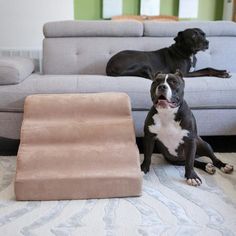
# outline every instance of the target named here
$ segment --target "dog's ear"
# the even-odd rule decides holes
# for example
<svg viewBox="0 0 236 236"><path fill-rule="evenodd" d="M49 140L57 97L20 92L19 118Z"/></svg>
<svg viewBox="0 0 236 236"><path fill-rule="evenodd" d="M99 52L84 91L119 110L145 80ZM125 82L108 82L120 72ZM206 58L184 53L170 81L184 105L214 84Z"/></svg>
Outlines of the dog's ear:
<svg viewBox="0 0 236 236"><path fill-rule="evenodd" d="M176 43L177 43L181 42L183 37L182 38L183 34L183 31L179 31L181 32L178 32L178 34L174 39Z"/></svg>
<svg viewBox="0 0 236 236"><path fill-rule="evenodd" d="M180 69L177 69L175 73L175 75L181 78L182 80L183 78L183 74Z"/></svg>
<svg viewBox="0 0 236 236"><path fill-rule="evenodd" d="M153 79L151 79L152 81L156 80L159 74L161 74L163 73L159 71L154 73L153 73L151 78Z"/></svg>

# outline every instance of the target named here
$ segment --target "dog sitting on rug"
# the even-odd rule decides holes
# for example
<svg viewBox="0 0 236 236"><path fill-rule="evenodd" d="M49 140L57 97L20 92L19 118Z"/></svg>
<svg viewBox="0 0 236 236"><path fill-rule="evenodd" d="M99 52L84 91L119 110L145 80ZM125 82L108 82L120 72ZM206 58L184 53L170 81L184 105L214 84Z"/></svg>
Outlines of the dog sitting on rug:
<svg viewBox="0 0 236 236"><path fill-rule="evenodd" d="M212 68L206 68L199 70L195 71L196 61L196 53L208 49L209 43L204 32L198 28L192 28L179 32L178 35L174 38L175 42L170 47L148 52L144 51L138 51L128 50L122 51L116 54L109 60L107 64L106 71L107 75L112 76L138 76L147 78L151 79L156 72L161 71L164 73L174 73L177 69L181 70L185 77L213 76L217 77L226 78L230 77L229 73L225 70L220 70Z"/></svg>
<svg viewBox="0 0 236 236"><path fill-rule="evenodd" d="M202 181L194 170L194 167L199 168L210 174L214 174L216 170L215 166L225 173L231 173L233 170L233 166L222 162L215 156L211 147L208 143L204 141L198 136L196 122L194 117L184 98L184 88L185 84L182 73L178 71L174 74L168 74L158 73L153 80L150 91L153 104L145 120L144 133L144 160L141 166L142 172L148 173L151 161L151 156L156 142L159 149L167 161L176 165L185 165L185 176L189 185L196 186L200 185ZM201 162L196 159L201 156L208 156L212 161L212 163Z"/></svg>

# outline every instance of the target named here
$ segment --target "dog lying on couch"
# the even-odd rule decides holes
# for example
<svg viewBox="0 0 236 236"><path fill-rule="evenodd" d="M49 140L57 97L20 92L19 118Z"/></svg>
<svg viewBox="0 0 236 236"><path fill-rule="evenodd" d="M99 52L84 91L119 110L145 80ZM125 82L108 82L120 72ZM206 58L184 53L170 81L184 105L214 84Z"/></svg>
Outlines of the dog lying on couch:
<svg viewBox="0 0 236 236"><path fill-rule="evenodd" d="M128 50L122 51L116 54L109 60L107 64L106 71L107 75L112 76L138 76L147 78L151 79L154 74L159 71L166 73L174 73L178 68L182 72L185 77L212 76L224 78L228 78L230 77L229 73L225 70L220 70L212 68L205 68L200 70L194 71L197 60L195 56L197 52L202 51L208 49L209 43L204 32L198 28L191 28L179 32L178 35L174 38L175 42L174 44L167 48L163 48L155 51L145 52L147 51L138 51Z"/></svg>
<svg viewBox="0 0 236 236"><path fill-rule="evenodd" d="M233 170L233 166L222 162L215 156L211 147L208 143L204 141L198 136L196 122L194 117L184 98L184 82L182 73L178 71L174 74L167 74L159 73L154 77L150 92L153 104L145 120L144 133L144 160L141 166L142 171L147 174L151 161L151 156L156 142L159 149L167 161L176 165L185 165L185 176L189 185L197 186L201 184L201 180L194 170L194 167L199 168L210 174L215 174L215 166L225 173L231 173ZM212 161L213 164L202 162L195 159L201 156L208 156Z"/></svg>

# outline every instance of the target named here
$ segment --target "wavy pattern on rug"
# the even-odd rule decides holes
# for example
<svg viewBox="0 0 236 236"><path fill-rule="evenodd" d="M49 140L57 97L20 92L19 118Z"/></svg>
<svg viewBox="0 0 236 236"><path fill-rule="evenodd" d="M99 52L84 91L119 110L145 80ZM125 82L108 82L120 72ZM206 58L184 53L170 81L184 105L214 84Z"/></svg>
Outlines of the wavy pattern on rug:
<svg viewBox="0 0 236 236"><path fill-rule="evenodd" d="M142 197L132 198L123 198L84 200L62 201L34 201L16 202L14 199L13 184L15 172L16 157L0 157L0 235L9 236L17 235L30 236L40 235L65 236L69 235L74 236L88 236L92 235L105 236L116 236L125 235L134 236L139 235L143 236L172 235L182 236L183 235L225 235L230 236L236 235L236 174L225 175L217 169L216 174L212 176L200 170L197 170L204 183L199 187L193 187L186 184L184 178L184 167L170 165L164 160L162 156L154 154L152 160L152 165L149 173L144 176L143 193ZM236 153L218 154L219 158L236 166Z"/></svg>

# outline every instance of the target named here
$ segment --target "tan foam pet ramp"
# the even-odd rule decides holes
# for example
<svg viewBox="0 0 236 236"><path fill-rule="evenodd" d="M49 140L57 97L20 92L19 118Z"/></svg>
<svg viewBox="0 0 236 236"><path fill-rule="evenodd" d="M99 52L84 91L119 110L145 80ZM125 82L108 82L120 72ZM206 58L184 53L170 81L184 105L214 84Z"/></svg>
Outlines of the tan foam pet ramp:
<svg viewBox="0 0 236 236"><path fill-rule="evenodd" d="M21 131L21 140L17 157L17 169L15 181L15 194L17 200L51 200L74 199L102 198L136 196L141 195L142 179L138 149L136 145L134 127L131 112L131 107L129 97L124 93L100 93L96 94L65 94L33 95L26 97L24 108L24 116Z"/></svg>

